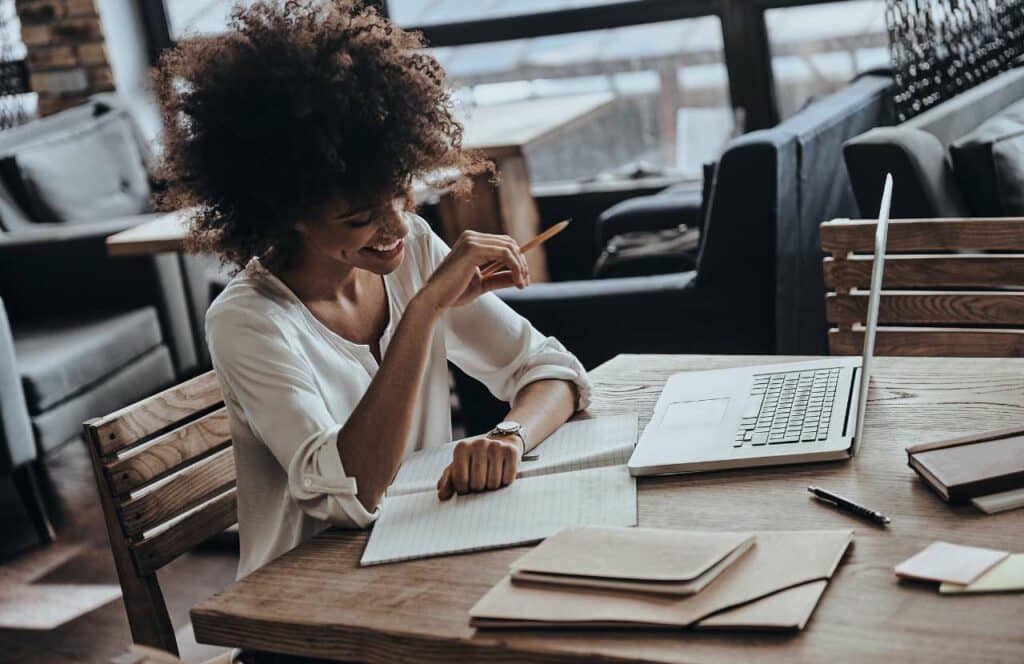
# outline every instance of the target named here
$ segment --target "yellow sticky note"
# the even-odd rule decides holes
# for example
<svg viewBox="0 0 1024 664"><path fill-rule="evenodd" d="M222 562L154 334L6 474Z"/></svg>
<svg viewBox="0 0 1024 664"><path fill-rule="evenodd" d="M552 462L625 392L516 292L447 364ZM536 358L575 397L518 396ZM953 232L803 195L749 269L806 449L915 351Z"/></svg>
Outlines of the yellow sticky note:
<svg viewBox="0 0 1024 664"><path fill-rule="evenodd" d="M951 594L985 592L1001 592L1024 591L1024 554L1012 554L993 567L971 583L966 585L951 583L942 583L939 589L942 594Z"/></svg>

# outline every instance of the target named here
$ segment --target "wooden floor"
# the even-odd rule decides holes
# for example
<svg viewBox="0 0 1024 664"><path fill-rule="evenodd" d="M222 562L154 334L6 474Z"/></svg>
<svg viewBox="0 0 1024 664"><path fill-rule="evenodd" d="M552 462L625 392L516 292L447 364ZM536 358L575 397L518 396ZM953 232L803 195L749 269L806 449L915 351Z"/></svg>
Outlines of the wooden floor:
<svg viewBox="0 0 1024 664"><path fill-rule="evenodd" d="M46 550L40 548L10 480L0 481L0 569L31 566L37 558L44 569L46 559L61 558L61 549L70 556L33 583L88 584L118 584L86 450L82 441L75 441L60 449L47 460L50 482L43 489L53 498L51 508L58 541ZM131 640L122 601L118 599L50 631L0 629L0 661L11 664L24 663L109 662L126 652ZM160 572L159 578L186 662L204 654L183 638L181 628L191 638L187 614L192 605L226 586L233 580L237 562L237 542L226 538L183 556ZM8 582L1 574L0 584Z"/></svg>

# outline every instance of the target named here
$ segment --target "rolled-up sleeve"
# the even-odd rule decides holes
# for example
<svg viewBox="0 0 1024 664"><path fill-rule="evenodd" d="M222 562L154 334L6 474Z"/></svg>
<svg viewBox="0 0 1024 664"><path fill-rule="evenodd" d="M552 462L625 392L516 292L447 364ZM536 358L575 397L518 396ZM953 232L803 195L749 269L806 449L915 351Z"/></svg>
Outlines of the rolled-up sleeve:
<svg viewBox="0 0 1024 664"><path fill-rule="evenodd" d="M568 381L576 385L578 397L576 408L581 411L590 404L591 384L583 365L557 339L543 335L494 294L487 294L467 305L450 309L445 315L445 336L448 358L461 369L486 385L492 394L503 401L511 402L519 391L528 384L539 380L556 379ZM431 233L428 261L431 274L450 250L439 237Z"/></svg>
<svg viewBox="0 0 1024 664"><path fill-rule="evenodd" d="M357 497L356 479L347 475L341 461L338 446L339 432L344 424L331 415L316 384L307 360L292 347L283 327L270 318L232 307L207 318L206 330L213 362L227 398L233 399L253 434L264 443L287 474L289 493L303 511L313 517L339 526L364 528L374 521L378 513L367 511ZM332 404L335 411L352 412L354 404Z"/></svg>

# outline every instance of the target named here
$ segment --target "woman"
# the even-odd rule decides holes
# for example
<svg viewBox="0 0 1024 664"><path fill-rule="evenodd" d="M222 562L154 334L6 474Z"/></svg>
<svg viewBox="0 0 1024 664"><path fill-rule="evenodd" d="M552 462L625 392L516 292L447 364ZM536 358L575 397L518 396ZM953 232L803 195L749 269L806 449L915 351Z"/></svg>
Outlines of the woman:
<svg viewBox="0 0 1024 664"><path fill-rule="evenodd" d="M342 0L314 3L260 3L234 12L231 31L220 36L185 40L163 57L155 79L165 122L163 177L169 183L159 202L164 209L195 208L193 242L197 248L215 251L241 269L206 314L206 334L229 414L237 467L241 557L238 576L244 576L329 525L366 528L379 513L381 498L403 458L416 449L445 444L451 439L447 361L454 363L512 405L505 422L486 435L459 442L437 485L439 497L503 487L513 482L520 457L588 403L589 386L582 365L555 340L541 335L489 291L529 285L529 271L516 243L508 237L466 232L449 249L410 208L410 181L440 171L477 174L489 166L461 149L461 128L452 116L442 68L422 51L418 37L402 32L370 10ZM480 267L495 261L505 268L497 275L482 278Z"/></svg>

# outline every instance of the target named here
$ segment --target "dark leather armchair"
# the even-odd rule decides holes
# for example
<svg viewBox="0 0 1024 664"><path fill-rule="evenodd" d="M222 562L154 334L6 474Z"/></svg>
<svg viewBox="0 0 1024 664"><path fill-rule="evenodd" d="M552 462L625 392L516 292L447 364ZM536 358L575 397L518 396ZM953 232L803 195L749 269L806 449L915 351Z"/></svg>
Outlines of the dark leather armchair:
<svg viewBox="0 0 1024 664"><path fill-rule="evenodd" d="M839 91L811 104L775 128L748 133L731 141L717 163L705 212L697 270L690 272L630 278L538 284L522 291L501 291L500 296L544 333L556 336L590 368L620 353L826 353L826 334L818 227L822 220L856 214L856 206L842 159L842 142L873 127L892 122L889 77L865 76ZM479 386L459 375L456 383L470 433L481 431L502 410Z"/></svg>

